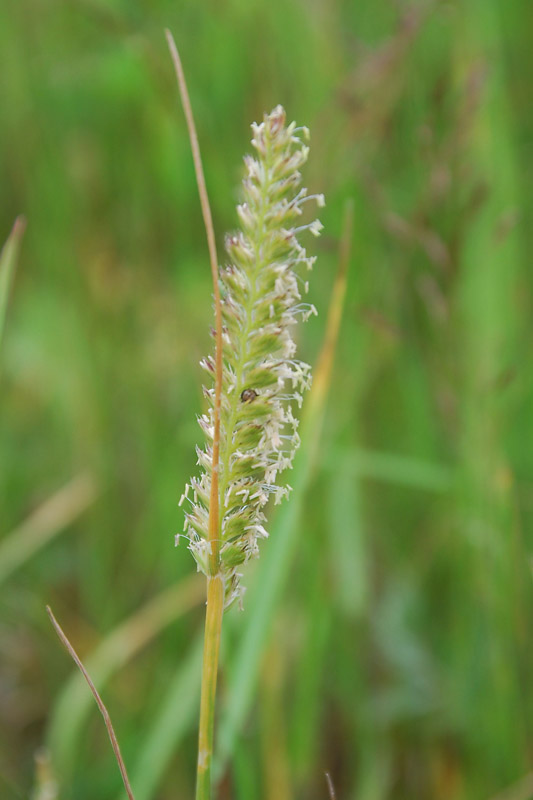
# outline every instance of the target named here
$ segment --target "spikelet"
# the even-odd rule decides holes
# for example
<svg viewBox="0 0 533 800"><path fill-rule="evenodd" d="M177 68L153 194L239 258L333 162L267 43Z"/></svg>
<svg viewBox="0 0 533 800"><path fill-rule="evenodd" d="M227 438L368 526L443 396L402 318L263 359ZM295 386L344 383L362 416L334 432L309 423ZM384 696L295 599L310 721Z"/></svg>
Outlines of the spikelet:
<svg viewBox="0 0 533 800"><path fill-rule="evenodd" d="M245 177L243 181L243 203L237 207L242 230L226 238L226 249L231 262L219 271L223 325L223 372L220 429L219 487L220 515L219 519L221 572L225 582L226 607L241 594L239 566L258 553L258 540L266 537L264 507L272 495L276 504L289 493L290 486L277 484L278 475L290 466L299 443L298 421L292 412L302 404L302 394L311 384L310 366L295 358L296 347L290 331L298 319L305 320L317 312L312 305L302 302L300 286L307 292L307 284L298 272L311 269L315 259L308 257L297 236L306 229L318 236L323 225L317 220L305 225L297 226L304 202L314 199L319 206L325 205L323 195L308 196L305 189L299 189L301 178L299 169L306 161L309 149L301 140L309 138L308 129L285 124L285 112L279 105L259 124L252 124L255 157L245 156ZM214 427L214 388L203 388L210 405L207 413L198 419L208 442L203 449L197 448L198 463L202 469L200 477L191 479L181 499L189 503L185 515L185 532L199 570L209 575L209 556L208 525ZM209 356L200 363L214 382L215 360Z"/></svg>

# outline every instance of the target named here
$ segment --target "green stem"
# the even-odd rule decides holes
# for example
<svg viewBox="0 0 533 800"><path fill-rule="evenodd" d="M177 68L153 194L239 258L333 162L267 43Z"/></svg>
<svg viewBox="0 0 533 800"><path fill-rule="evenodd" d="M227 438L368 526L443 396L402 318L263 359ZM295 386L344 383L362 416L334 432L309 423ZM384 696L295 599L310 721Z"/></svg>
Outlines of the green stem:
<svg viewBox="0 0 533 800"><path fill-rule="evenodd" d="M224 604L224 584L221 574L207 578L207 601L204 646L200 712L199 738L196 795L196 800L211 800L211 769L213 754L215 703L222 619Z"/></svg>

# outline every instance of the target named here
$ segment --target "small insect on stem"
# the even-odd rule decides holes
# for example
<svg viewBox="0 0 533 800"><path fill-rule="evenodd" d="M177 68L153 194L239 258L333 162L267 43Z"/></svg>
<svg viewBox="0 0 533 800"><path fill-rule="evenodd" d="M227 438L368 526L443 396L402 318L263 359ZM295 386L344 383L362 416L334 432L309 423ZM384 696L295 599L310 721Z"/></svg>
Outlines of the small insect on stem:
<svg viewBox="0 0 533 800"><path fill-rule="evenodd" d="M240 396L242 402L246 402L251 403L258 396L256 391L253 389L247 388L242 391Z"/></svg>

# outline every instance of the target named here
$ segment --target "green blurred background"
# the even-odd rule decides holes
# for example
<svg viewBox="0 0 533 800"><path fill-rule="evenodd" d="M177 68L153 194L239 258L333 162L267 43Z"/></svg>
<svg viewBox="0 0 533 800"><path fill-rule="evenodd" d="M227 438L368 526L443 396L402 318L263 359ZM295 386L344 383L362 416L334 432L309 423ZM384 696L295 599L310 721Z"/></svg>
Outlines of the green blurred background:
<svg viewBox="0 0 533 800"><path fill-rule="evenodd" d="M194 465L202 404L200 358L210 350L211 288L206 248L188 140L163 29L174 31L188 77L218 238L237 224L234 209L252 122L281 102L290 117L311 128L312 150L304 181L311 191L325 191L324 236L308 247L319 254L309 294L321 313L300 332L300 354L313 364L320 349L337 263L344 204L353 198L353 245L347 297L317 464L302 489L294 551L286 560L269 627L254 617L256 601L228 614L220 683L220 728L226 724L233 675L249 675L253 693L220 771L219 800L326 799L325 770L330 771L339 800L453 800L533 797L532 574L533 461L532 304L531 284L533 145L533 5L519 0L431 1L247 0L3 0L0 4L0 240L4 242L18 213L28 220L10 300L0 363L0 797L45 798L119 800L120 780L101 718L49 624L43 607L49 602L96 679L112 715L138 800L193 798L203 587L185 545L174 550L173 535L183 527L178 499ZM241 647L243 632L256 630L247 651Z"/></svg>

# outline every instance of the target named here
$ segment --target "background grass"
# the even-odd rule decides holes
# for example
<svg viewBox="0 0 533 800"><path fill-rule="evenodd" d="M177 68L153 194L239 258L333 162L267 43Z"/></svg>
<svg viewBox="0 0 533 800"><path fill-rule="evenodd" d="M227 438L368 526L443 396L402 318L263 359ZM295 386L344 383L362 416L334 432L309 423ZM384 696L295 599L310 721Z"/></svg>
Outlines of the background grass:
<svg viewBox="0 0 533 800"><path fill-rule="evenodd" d="M82 656L93 658L139 798L191 798L194 778L201 594L188 578L195 568L185 547L173 550L173 534L183 526L177 500L194 466L195 416L202 407L200 357L210 350L210 275L190 152L162 28L173 29L187 71L219 242L236 223L234 208L250 123L279 102L313 133L306 185L326 193L325 228L310 294L322 314L301 332L301 355L314 363L320 348L334 276L345 200L353 198L354 243L345 311L318 458L298 508L273 523L276 532L297 523L292 556L285 547L271 612L264 614L252 567L245 611L228 614L221 676L219 798L273 800L326 798L325 769L331 772L339 799L487 799L522 780L512 797L527 800L533 748L532 601L533 433L531 243L533 9L521 0L454 2L264 1L5 0L1 5L0 240L5 241L18 213L28 220L7 313L0 377L0 536L25 532L0 590L0 796L28 798L35 776L34 753L46 742L65 799L116 800L121 781L99 715L69 681L73 667L54 636L43 607L49 602ZM232 691L243 674L250 694L240 721L231 716ZM82 474L92 490L78 506L67 489ZM255 615L269 625L253 637ZM166 604L181 597L185 613Z"/></svg>

